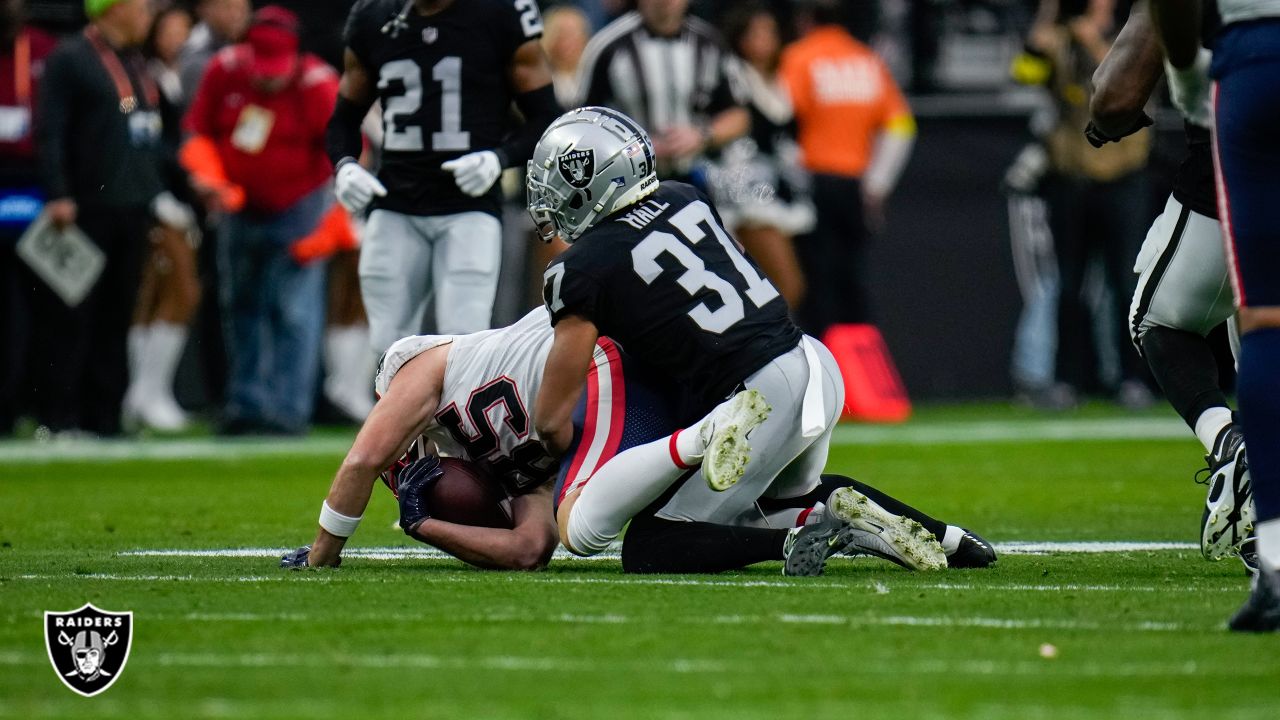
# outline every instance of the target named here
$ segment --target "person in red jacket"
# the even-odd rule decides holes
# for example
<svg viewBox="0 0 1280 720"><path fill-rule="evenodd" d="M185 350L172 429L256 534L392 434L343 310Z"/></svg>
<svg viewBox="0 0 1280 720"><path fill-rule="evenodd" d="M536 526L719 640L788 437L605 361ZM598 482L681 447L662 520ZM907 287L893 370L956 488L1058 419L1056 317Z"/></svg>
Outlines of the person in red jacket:
<svg viewBox="0 0 1280 720"><path fill-rule="evenodd" d="M337 99L338 74L316 56L298 52L298 18L283 8L269 5L256 13L245 42L221 50L209 65L184 123L192 136L182 148L182 160L211 211L228 213L218 253L230 367L222 430L229 434L304 432L311 418L324 320L325 262L300 263L291 250L296 242L312 235L332 208L331 169L325 150L325 129Z"/></svg>

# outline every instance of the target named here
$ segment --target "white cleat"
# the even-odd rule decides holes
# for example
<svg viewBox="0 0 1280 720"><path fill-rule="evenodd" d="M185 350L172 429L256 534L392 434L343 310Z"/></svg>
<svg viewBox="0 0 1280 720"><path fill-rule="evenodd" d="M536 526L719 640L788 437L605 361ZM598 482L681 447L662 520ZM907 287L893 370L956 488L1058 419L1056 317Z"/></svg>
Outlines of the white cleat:
<svg viewBox="0 0 1280 720"><path fill-rule="evenodd" d="M1252 533L1256 515L1252 496L1251 479L1243 436L1235 426L1229 426L1221 432L1215 442L1214 451L1207 455L1208 475L1206 482L1209 486L1201 528L1201 551L1206 559L1216 561L1240 553L1241 547Z"/></svg>
<svg viewBox="0 0 1280 720"><path fill-rule="evenodd" d="M737 394L717 407L699 429L705 449L702 465L703 476L711 489L720 492L727 490L741 479L750 460L751 447L747 437L752 431L766 420L771 410L763 395L756 389L748 389Z"/></svg>

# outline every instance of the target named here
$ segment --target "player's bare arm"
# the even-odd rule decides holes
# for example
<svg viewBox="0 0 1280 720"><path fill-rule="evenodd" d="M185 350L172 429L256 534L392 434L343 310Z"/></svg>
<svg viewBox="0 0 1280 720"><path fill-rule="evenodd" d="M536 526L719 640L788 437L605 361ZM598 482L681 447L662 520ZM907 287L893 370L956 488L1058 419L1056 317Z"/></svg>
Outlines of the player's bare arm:
<svg viewBox="0 0 1280 720"><path fill-rule="evenodd" d="M573 441L572 412L581 395L583 384L592 360L595 346L599 333L594 323L580 316L566 316L556 324L553 343L548 355L540 391L535 406L534 421L536 430L544 445L553 457L561 456Z"/></svg>
<svg viewBox="0 0 1280 720"><path fill-rule="evenodd" d="M1093 75L1095 90L1090 107L1092 124L1107 139L1121 138L1151 124L1143 109L1163 73L1161 62L1161 49L1144 2L1134 6L1128 19L1108 53Z"/></svg>
<svg viewBox="0 0 1280 720"><path fill-rule="evenodd" d="M405 448L428 424L438 404L449 346L444 345L423 353L407 363L395 377L362 427L334 479L325 502L328 510L348 518L360 518L367 505L377 476L403 453ZM337 565L346 538L321 526L308 558L308 564L316 567Z"/></svg>
<svg viewBox="0 0 1280 720"><path fill-rule="evenodd" d="M546 484L530 493L514 497L510 502L514 526L510 529L474 527L431 518L422 521L413 532L414 537L438 548L474 566L490 569L521 570L536 570L545 567L550 560L559 539L552 508L553 485Z"/></svg>

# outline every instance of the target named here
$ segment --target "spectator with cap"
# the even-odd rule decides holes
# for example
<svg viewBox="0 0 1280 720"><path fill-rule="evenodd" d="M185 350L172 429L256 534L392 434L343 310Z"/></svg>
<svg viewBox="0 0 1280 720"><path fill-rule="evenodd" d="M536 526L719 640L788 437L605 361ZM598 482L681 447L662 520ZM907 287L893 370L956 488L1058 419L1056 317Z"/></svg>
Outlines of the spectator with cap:
<svg viewBox="0 0 1280 720"><path fill-rule="evenodd" d="M31 328L28 293L33 280L21 265L14 251L17 239L39 213L42 199L35 159L34 109L45 60L55 47L57 40L42 31L25 25L24 0L0 0L0 437L11 433L20 408Z"/></svg>
<svg viewBox="0 0 1280 720"><path fill-rule="evenodd" d="M158 90L138 49L146 39L153 18L147 0L84 0L90 24L83 32L66 38L48 59L39 103L38 160L48 201L45 213L57 227L77 225L105 257L105 266L85 298L70 308L61 297L39 287L33 308L38 358L34 366L37 421L55 431L80 429L99 435L114 435L120 431L121 400L127 381L125 339L134 305L142 256L153 213L164 216L167 225L184 226L188 221L180 204L164 190L165 160Z"/></svg>
<svg viewBox="0 0 1280 720"><path fill-rule="evenodd" d="M209 65L185 122L192 136L183 147L182 158L211 209L228 212L219 249L220 291L230 363L223 431L228 434L304 432L312 415L324 320L326 262L300 263L290 250L321 227L332 206L331 169L325 150L325 130L337 98L338 74L318 57L300 52L297 17L281 7L267 6L255 14L244 43L222 49Z"/></svg>

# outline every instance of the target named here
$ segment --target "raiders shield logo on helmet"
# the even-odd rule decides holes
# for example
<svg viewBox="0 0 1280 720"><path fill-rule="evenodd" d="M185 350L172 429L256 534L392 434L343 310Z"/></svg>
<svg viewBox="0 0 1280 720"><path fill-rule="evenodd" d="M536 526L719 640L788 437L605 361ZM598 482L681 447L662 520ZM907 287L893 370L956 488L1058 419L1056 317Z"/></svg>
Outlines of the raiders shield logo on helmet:
<svg viewBox="0 0 1280 720"><path fill-rule="evenodd" d="M79 609L68 612L45 612L45 639L49 658L58 677L73 691L86 697L94 696L106 690L117 680L128 659L132 635L132 612L108 612L87 603Z"/></svg>
<svg viewBox="0 0 1280 720"><path fill-rule="evenodd" d="M591 147L583 150L575 150L560 156L558 160L558 168L563 179L570 185L579 190L587 188L593 179L595 171L594 151Z"/></svg>

